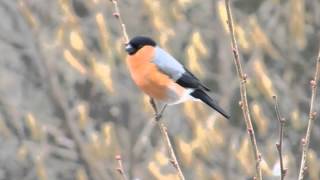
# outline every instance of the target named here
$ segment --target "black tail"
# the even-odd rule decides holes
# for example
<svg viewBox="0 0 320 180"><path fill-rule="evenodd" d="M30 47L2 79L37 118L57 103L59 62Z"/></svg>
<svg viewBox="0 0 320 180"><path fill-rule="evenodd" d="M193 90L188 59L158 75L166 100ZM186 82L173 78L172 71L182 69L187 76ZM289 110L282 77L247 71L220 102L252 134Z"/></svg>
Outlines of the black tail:
<svg viewBox="0 0 320 180"><path fill-rule="evenodd" d="M209 96L202 90L201 89L197 89L189 95L193 96L195 98L199 99L208 105L212 108L217 111L226 118L228 119L230 118L230 114L229 116L220 106L219 108L219 105L215 103L213 99Z"/></svg>

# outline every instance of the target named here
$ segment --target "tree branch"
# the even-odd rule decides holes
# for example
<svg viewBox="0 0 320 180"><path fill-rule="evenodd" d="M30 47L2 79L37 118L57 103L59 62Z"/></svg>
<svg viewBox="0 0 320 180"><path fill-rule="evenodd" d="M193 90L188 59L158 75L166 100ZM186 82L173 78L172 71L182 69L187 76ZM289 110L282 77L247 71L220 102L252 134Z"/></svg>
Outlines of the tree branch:
<svg viewBox="0 0 320 180"><path fill-rule="evenodd" d="M314 125L314 120L316 119L315 104L316 95L317 89L317 84L319 80L320 66L320 48L319 51L316 64L316 69L314 77L314 79L310 81L312 92L310 104L310 109L309 114L307 131L305 136L302 140L302 154L300 167L298 180L299 179L300 180L304 179L304 173L307 168L307 156L309 148L310 138L312 129Z"/></svg>
<svg viewBox="0 0 320 180"><path fill-rule="evenodd" d="M276 147L279 154L280 164L281 176L281 180L285 180L284 179L286 175L287 169L284 168L283 158L282 154L283 130L284 126L286 121L285 118L281 117L279 109L278 101L277 100L277 96L273 96L275 109L277 119L279 122L280 127L279 130L279 141L280 142L276 143Z"/></svg>
<svg viewBox="0 0 320 180"><path fill-rule="evenodd" d="M157 106L154 100L151 97L150 102L150 103L153 108L155 113L155 117L154 118L156 121L160 129L162 136L167 148L171 159L170 161L175 169L176 169L177 173L181 180L184 180L185 178L182 172L171 144L167 130L167 129L164 124L160 121L165 110L167 106L168 105L164 105L164 106L159 112ZM115 18L119 21L120 27L121 28L124 42L124 44L128 44L129 42L129 38L127 33L125 24L124 23L121 15L120 10L118 6L118 0L111 0L111 1L114 5L115 12L113 14Z"/></svg>
<svg viewBox="0 0 320 180"><path fill-rule="evenodd" d="M114 4L114 8L115 12L113 13L114 17L118 19L119 25L122 31L123 38L124 44L128 44L129 42L129 38L128 34L126 30L126 26L122 18L118 4L118 0L112 0L110 1Z"/></svg>
<svg viewBox="0 0 320 180"><path fill-rule="evenodd" d="M234 61L238 76L240 83L240 88L241 100L239 104L242 109L243 114L246 124L247 130L249 134L254 154L254 156L256 163L256 178L259 180L263 179L262 178L261 168L260 164L261 160L261 155L259 151L257 146L256 139L250 115L250 112L248 106L247 96L246 89L247 75L243 73L239 56L239 53L234 30L233 22L230 5L230 0L225 0L226 9L227 13L228 21L227 21L230 32L232 43L232 49L234 57Z"/></svg>
<svg viewBox="0 0 320 180"><path fill-rule="evenodd" d="M155 113L155 117L154 118L158 125L164 141L165 143L170 156L170 161L173 166L176 170L178 175L181 180L185 180L185 178L182 172L178 162L174 151L168 134L167 129L164 124L160 121L167 106L168 105L164 105L164 106L159 112L157 106L153 98L150 98L150 103Z"/></svg>
<svg viewBox="0 0 320 180"><path fill-rule="evenodd" d="M117 170L122 178L124 180L128 180L128 179L125 173L122 162L122 157L119 155L118 154L115 158L117 161L118 165Z"/></svg>

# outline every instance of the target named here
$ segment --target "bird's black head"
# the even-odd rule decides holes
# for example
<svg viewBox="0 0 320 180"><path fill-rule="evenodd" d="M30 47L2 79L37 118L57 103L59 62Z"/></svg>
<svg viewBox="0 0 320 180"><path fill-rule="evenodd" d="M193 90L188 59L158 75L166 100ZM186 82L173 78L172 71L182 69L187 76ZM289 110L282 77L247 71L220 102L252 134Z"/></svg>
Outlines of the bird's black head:
<svg viewBox="0 0 320 180"><path fill-rule="evenodd" d="M127 53L131 55L135 54L138 51L145 46L151 46L155 47L156 45L155 41L148 37L142 36L137 36L130 40L131 41L127 44L126 49Z"/></svg>

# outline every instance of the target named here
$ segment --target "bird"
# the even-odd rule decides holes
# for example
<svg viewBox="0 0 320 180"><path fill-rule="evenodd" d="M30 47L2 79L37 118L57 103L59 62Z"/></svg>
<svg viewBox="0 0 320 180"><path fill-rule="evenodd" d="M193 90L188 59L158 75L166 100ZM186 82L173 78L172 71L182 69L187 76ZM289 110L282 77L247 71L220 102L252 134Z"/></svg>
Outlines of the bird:
<svg viewBox="0 0 320 180"><path fill-rule="evenodd" d="M126 44L125 49L128 55L126 61L131 77L137 86L145 93L152 98L167 105L175 105L190 100L199 101L203 102L229 120L230 115L223 110L207 93L211 90L206 86L193 74L175 58L163 49L159 47L155 41L151 38L146 36L137 36L133 38Z"/></svg>

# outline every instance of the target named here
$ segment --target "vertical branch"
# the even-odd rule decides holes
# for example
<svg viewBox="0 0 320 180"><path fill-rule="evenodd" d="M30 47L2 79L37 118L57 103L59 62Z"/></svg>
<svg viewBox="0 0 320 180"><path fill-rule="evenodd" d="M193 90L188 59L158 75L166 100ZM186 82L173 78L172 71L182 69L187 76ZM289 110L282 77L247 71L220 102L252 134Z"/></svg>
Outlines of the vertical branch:
<svg viewBox="0 0 320 180"><path fill-rule="evenodd" d="M178 162L174 151L168 134L167 129L164 124L160 121L167 105L164 106L159 113L157 106L155 102L151 97L150 99L150 103L155 113L155 119L158 125L164 141L166 145L168 152L169 152L170 160L171 163L176 170L178 175L181 180L185 180L185 178L182 172Z"/></svg>
<svg viewBox="0 0 320 180"><path fill-rule="evenodd" d="M125 45L129 43L129 37L126 28L126 26L123 20L121 15L119 6L118 5L118 0L109 0L113 3L114 7L114 11L113 16L118 20L120 28L122 33L122 38L124 46ZM123 180L127 180L128 178L125 173L122 164L122 159L120 155L116 156L116 158L118 163L118 167L117 170L121 176ZM131 159L130 161L129 160L130 164L132 163ZM131 174L129 171L129 176L131 176ZM132 158L131 155L130 158ZM131 145L130 146L132 149ZM132 154L131 152L130 154Z"/></svg>
<svg viewBox="0 0 320 180"><path fill-rule="evenodd" d="M282 152L283 133L283 129L286 121L285 118L281 117L279 109L279 106L277 100L277 96L273 96L275 109L277 120L278 120L280 125L279 132L279 141L280 142L276 143L276 147L278 151L279 155L280 163L281 176L281 180L285 180L284 179L286 175L287 169L284 168Z"/></svg>
<svg viewBox="0 0 320 180"><path fill-rule="evenodd" d="M246 89L247 75L243 73L243 72L240 61L238 48L235 36L234 28L230 5L230 0L225 0L226 9L227 13L228 21L227 21L230 32L232 43L232 49L234 57L234 61L240 83L240 88L241 100L239 103L242 109L243 114L246 124L247 130L249 134L254 154L254 156L256 164L256 178L259 180L263 179L262 178L261 168L260 164L261 160L261 155L258 149L255 135L251 120L250 113L248 106L247 96Z"/></svg>
<svg viewBox="0 0 320 180"><path fill-rule="evenodd" d="M167 105L164 106L159 112L154 100L151 97L150 102L150 103L153 108L155 112L155 119L160 129L162 136L167 148L171 159L170 161L175 169L176 169L178 175L181 180L185 180L185 178L182 172L171 144L167 130L167 129L163 123L159 120L162 118L163 113L166 108ZM118 4L118 0L111 0L111 1L114 5L115 12L113 13L114 17L118 19L122 32L124 43L124 44L128 44L129 40L128 33L127 35L126 27L123 21Z"/></svg>
<svg viewBox="0 0 320 180"><path fill-rule="evenodd" d="M307 160L307 156L309 148L310 138L312 129L314 125L314 121L316 118L315 105L315 101L317 89L317 84L319 80L320 66L320 48L319 51L316 64L316 69L314 79L310 81L310 83L312 91L310 105L310 109L309 114L307 131L305 136L302 140L302 154L300 167L298 180L299 179L300 180L304 179L304 173L307 168L307 164L306 166Z"/></svg>
<svg viewBox="0 0 320 180"><path fill-rule="evenodd" d="M128 179L125 173L122 162L122 157L119 155L118 154L115 158L117 161L118 165L117 170L120 175L121 176L123 180L128 180Z"/></svg>
<svg viewBox="0 0 320 180"><path fill-rule="evenodd" d="M113 13L114 17L118 19L119 24L122 31L123 38L124 44L128 44L129 42L129 37L126 30L126 26L122 18L118 4L118 0L111 0L114 5L115 12Z"/></svg>

